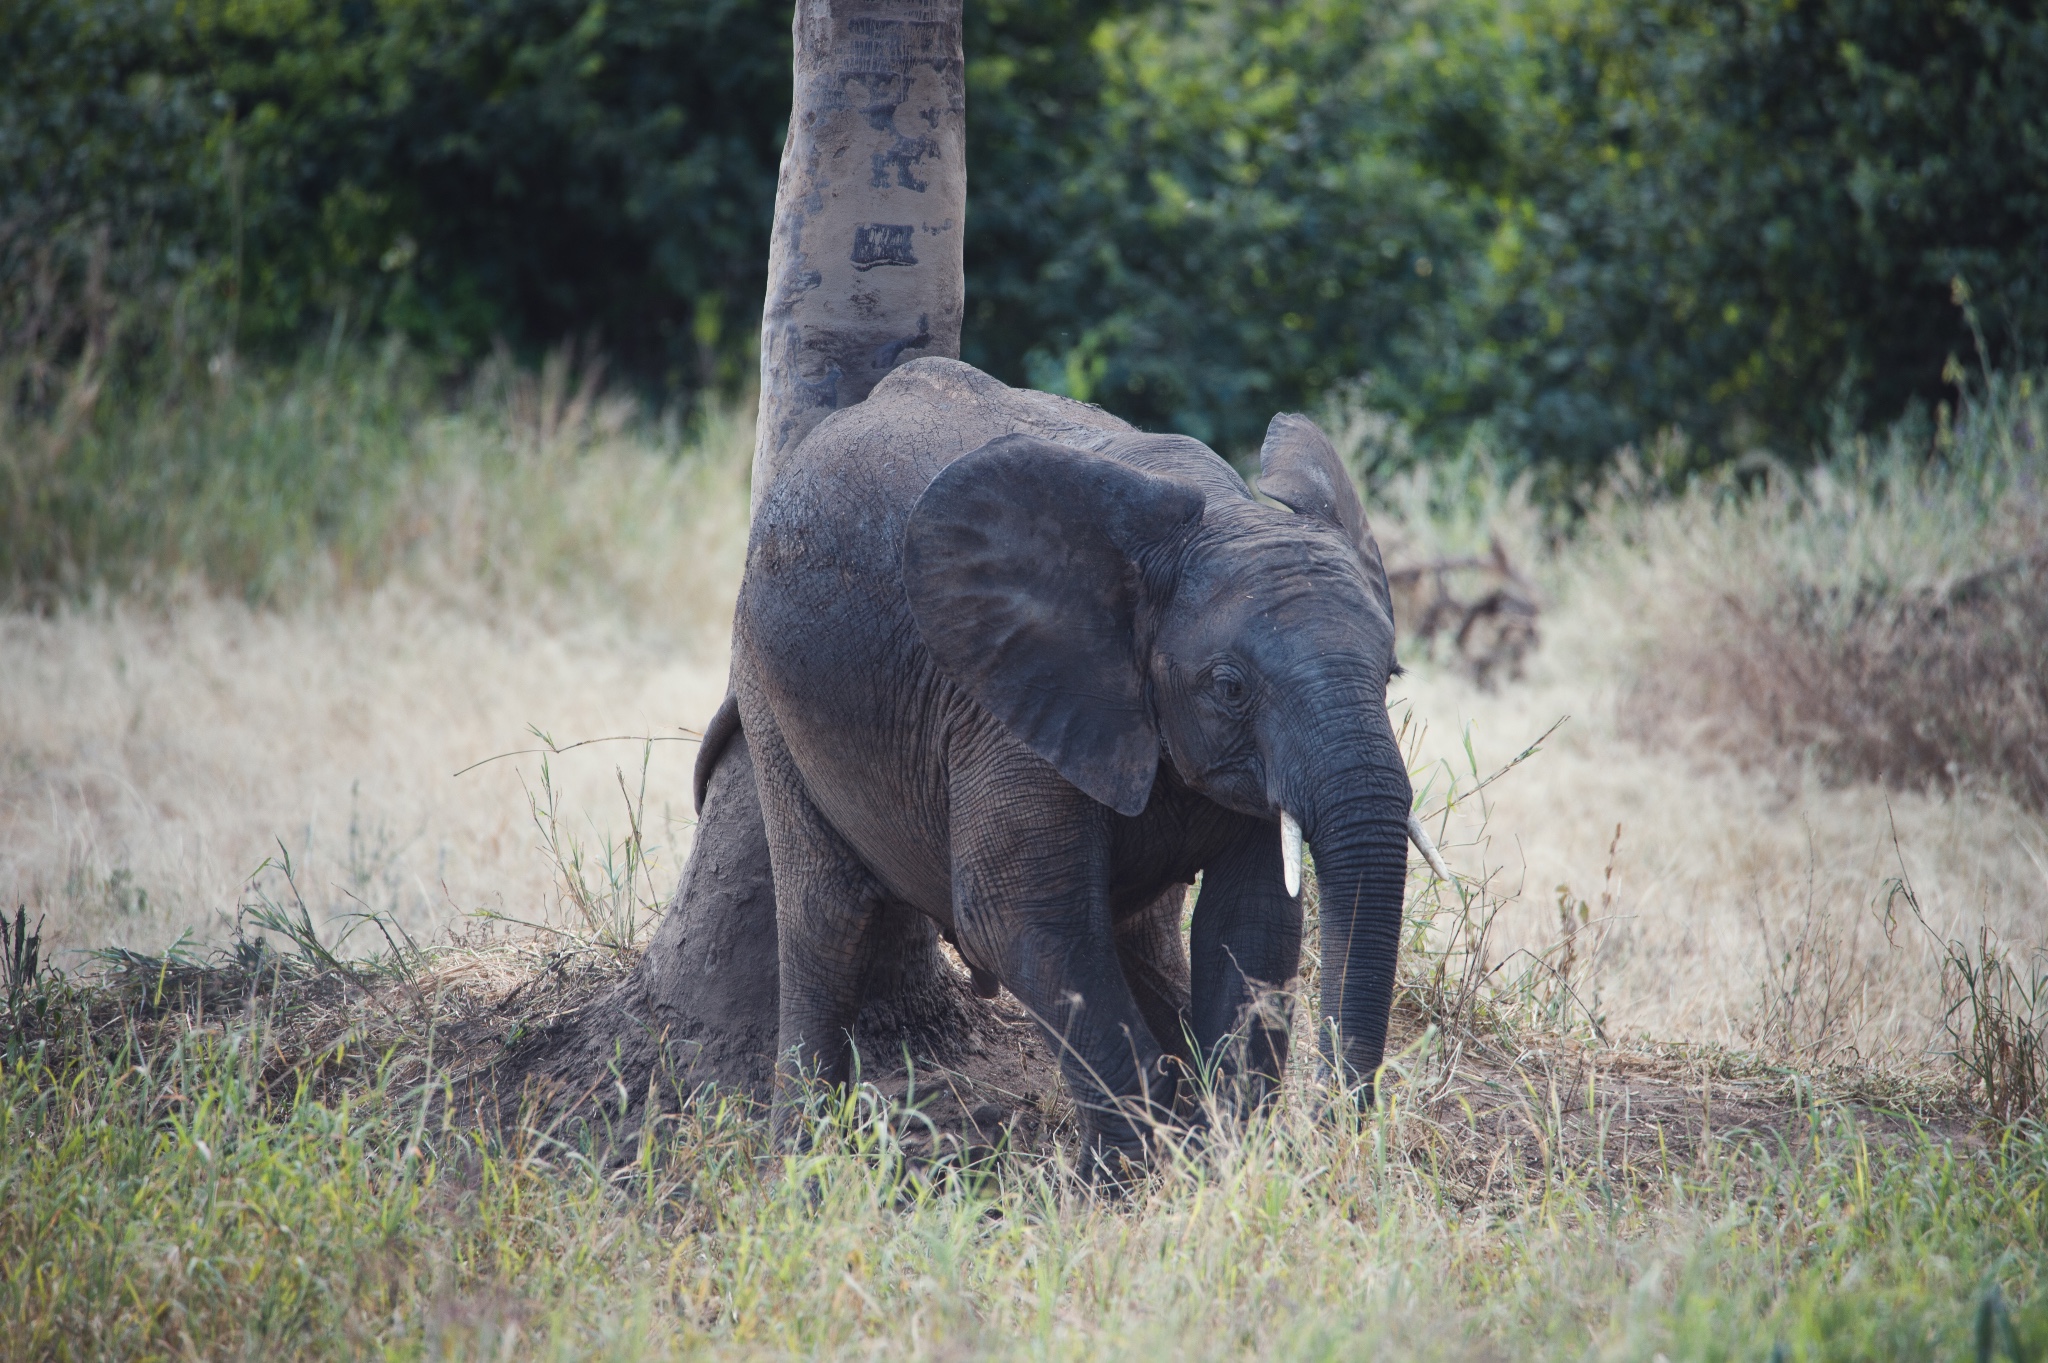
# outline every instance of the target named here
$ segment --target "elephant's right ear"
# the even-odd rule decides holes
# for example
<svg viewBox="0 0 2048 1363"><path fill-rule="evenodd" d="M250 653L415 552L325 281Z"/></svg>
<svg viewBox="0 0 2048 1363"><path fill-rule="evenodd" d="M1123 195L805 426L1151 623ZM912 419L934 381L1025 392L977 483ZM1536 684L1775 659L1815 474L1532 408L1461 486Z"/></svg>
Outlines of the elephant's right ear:
<svg viewBox="0 0 2048 1363"><path fill-rule="evenodd" d="M1030 436L1012 435L996 439L948 465L930 484L911 513L903 545L904 580L916 625L941 670L1078 789L1128 816L1143 811L1155 776L1160 738L1148 708L1134 628L1141 587L1136 558L1141 551L1200 519L1205 499L1195 487Z"/></svg>

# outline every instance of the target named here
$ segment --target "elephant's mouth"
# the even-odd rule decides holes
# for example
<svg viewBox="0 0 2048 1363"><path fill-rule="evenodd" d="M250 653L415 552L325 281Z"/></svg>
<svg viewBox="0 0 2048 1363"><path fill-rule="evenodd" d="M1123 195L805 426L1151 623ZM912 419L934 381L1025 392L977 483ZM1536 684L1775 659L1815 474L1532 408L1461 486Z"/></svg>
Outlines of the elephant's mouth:
<svg viewBox="0 0 2048 1363"><path fill-rule="evenodd" d="M1298 897L1301 888L1304 841L1301 826L1292 814L1283 809L1279 817L1281 861L1284 888L1289 898ZM1432 839L1418 817L1411 812L1407 821L1407 836L1437 877L1448 884L1453 882L1453 878Z"/></svg>

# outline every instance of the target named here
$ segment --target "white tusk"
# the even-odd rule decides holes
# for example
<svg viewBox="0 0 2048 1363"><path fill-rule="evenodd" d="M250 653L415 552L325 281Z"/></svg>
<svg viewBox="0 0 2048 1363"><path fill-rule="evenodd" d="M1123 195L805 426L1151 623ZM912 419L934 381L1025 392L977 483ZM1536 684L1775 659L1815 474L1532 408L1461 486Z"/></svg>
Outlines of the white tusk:
<svg viewBox="0 0 2048 1363"><path fill-rule="evenodd" d="M1453 883L1453 878L1436 847L1418 817L1411 813L1407 825L1409 837L1437 877L1447 883Z"/></svg>
<svg viewBox="0 0 2048 1363"><path fill-rule="evenodd" d="M1290 898L1297 897L1301 888L1303 853L1303 838L1300 824L1283 809L1280 814L1280 837L1284 888Z"/></svg>

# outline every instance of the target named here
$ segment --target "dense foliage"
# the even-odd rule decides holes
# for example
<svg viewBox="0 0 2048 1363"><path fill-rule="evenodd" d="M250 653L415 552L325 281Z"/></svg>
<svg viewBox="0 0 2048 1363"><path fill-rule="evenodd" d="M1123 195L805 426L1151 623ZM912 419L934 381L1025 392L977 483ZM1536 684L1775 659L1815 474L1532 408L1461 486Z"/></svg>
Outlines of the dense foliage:
<svg viewBox="0 0 2048 1363"><path fill-rule="evenodd" d="M1762 443L1802 456L1838 417L1876 421L1945 395L1949 358L1976 359L1951 281L1967 281L1995 364L2026 363L2023 339L2048 335L2048 16L2021 0L1415 0L1393 7L1350 1L975 0L967 6L970 96L969 359L1243 452L1271 412L1365 378L1369 396L1439 447L1485 422L1501 447L1569 470L1678 424L1704 460ZM788 88L787 7L739 0L0 0L0 317L10 355L61 359L114 340L249 352L393 330L458 363L500 338L526 351L589 332L640 382L673 392L745 382Z"/></svg>
<svg viewBox="0 0 2048 1363"><path fill-rule="evenodd" d="M1948 357L1976 358L1950 286L1958 274L1975 290L1998 362L2048 327L2048 15L2035 6L1844 0L1547 0L1366 5L1353 0L1302 0L1286 6L1192 0L1098 20L1084 54L1070 42L1055 67L1069 84L1091 54L1099 74L1087 117L1033 99L1031 66L987 57L977 65L974 116L1011 119L977 163L1001 167L974 190L976 244L999 236L1004 260L976 256L974 341L992 367L1243 448L1273 407L1304 402L1336 380L1372 375L1373 399L1440 440L1484 419L1510 449L1577 464L1675 423L1689 428L1710 458L1763 438L1790 455L1806 454L1836 409L1870 420L1943 395Z"/></svg>
<svg viewBox="0 0 2048 1363"><path fill-rule="evenodd" d="M0 273L11 349L73 345L122 311L105 292L170 312L206 344L259 350L337 329L396 330L456 356L476 353L495 336L534 346L589 330L642 377L676 387L732 378L730 335L748 333L758 312L764 234L788 101L787 13L750 1L582 3L575 0L0 0Z"/></svg>

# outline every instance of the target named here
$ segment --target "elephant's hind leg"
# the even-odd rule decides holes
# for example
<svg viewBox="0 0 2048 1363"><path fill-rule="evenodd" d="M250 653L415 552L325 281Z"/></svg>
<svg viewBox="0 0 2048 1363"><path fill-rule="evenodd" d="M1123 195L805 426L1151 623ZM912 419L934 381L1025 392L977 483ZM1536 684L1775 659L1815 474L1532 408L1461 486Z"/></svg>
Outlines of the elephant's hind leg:
<svg viewBox="0 0 2048 1363"><path fill-rule="evenodd" d="M804 1083L813 1080L840 1086L851 1076L851 1033L861 1009L886 897L865 867L811 801L771 713L764 706L748 711L746 729L756 776L775 887L779 996L778 1052L775 1083L777 1135L791 1137Z"/></svg>
<svg viewBox="0 0 2048 1363"><path fill-rule="evenodd" d="M1162 1053L1188 1063L1192 1058L1188 1040L1191 1023L1189 963L1181 925L1188 886L1175 883L1148 904L1116 925L1116 949L1126 982Z"/></svg>

